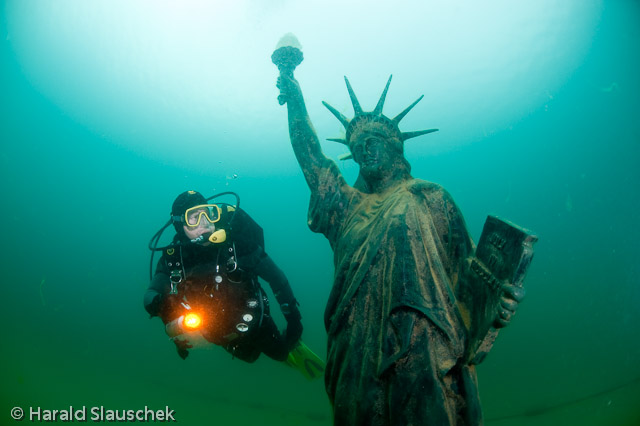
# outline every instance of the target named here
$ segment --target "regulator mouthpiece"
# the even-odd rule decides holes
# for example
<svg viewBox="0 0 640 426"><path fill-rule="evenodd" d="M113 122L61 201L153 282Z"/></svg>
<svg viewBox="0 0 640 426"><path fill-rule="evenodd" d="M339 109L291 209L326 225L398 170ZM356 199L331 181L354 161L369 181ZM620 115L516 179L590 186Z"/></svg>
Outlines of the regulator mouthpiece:
<svg viewBox="0 0 640 426"><path fill-rule="evenodd" d="M195 244L199 244L203 245L209 243L218 244L223 243L226 239L226 232L223 228L212 233L208 232L201 235L194 239L191 239L190 242Z"/></svg>

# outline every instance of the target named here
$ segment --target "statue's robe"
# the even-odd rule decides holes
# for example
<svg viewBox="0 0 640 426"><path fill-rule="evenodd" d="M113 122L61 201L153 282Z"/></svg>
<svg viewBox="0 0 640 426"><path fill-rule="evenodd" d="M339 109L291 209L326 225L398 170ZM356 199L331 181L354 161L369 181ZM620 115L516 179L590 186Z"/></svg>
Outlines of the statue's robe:
<svg viewBox="0 0 640 426"><path fill-rule="evenodd" d="M464 279L467 258L474 249L462 216L449 194L440 185L416 179L403 181L383 194L368 194L348 185L333 161L326 160L319 177L318 186L312 189L308 220L311 230L326 235L334 252L335 278L325 313L328 342L326 388L333 407L335 425L476 425L482 423L475 369L467 363L468 334L461 308L455 297L456 286Z"/></svg>

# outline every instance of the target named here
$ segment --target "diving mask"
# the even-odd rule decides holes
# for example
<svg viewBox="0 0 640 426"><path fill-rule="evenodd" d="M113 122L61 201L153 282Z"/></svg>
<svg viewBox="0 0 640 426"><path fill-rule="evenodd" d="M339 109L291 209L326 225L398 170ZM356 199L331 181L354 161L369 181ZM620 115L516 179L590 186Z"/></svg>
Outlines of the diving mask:
<svg viewBox="0 0 640 426"><path fill-rule="evenodd" d="M176 221L182 222L185 226L192 228L196 228L202 225L207 225L203 222L203 218L211 224L217 222L221 219L221 210L219 206L215 204L202 204L190 208L185 211L184 215L179 216L175 216L172 218Z"/></svg>

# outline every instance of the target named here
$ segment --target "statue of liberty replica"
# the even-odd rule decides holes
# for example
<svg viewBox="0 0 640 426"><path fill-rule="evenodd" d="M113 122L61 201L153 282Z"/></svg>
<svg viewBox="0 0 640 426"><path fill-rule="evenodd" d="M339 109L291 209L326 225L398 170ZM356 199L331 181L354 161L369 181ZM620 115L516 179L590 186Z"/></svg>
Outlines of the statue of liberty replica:
<svg viewBox="0 0 640 426"><path fill-rule="evenodd" d="M334 425L400 426L405 425L478 425L483 424L475 367L489 351L500 328L509 323L524 295L522 281L532 256L532 245L537 238L524 229L492 216L488 218L477 248L469 236L463 217L450 194L438 184L412 177L410 165L404 155L404 144L409 139L430 133L436 129L408 132L401 131L398 124L422 97L391 119L382 113L391 77L375 107L370 113L363 110L349 82L345 79L355 116L350 119L323 102L345 128L344 138L330 139L347 145L351 157L359 166L359 174L353 186L347 183L335 162L325 156L308 114L300 87L292 72L302 60L302 51L293 35L286 35L271 58L280 70L277 85L280 90L279 102L287 105L289 130L292 147L311 192L308 219L309 228L327 237L334 254L335 275L324 318L328 339L325 379L326 390L333 408Z"/></svg>

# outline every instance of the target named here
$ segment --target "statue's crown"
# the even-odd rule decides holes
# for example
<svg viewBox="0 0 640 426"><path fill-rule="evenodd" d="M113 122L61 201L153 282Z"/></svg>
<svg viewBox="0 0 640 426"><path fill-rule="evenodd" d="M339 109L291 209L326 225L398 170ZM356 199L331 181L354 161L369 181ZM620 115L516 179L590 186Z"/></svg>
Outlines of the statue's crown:
<svg viewBox="0 0 640 426"><path fill-rule="evenodd" d="M419 131L407 132L401 132L397 125L413 107L422 99L424 95L421 96L393 119L391 119L382 114L382 111L392 76L390 76L383 92L374 110L370 112L363 112L359 102L346 76L345 80L354 111L354 117L350 120L332 106L323 101L323 103L343 125L346 130L345 138L330 138L329 140L344 144L351 148L351 137L356 130L365 129L369 127L376 127L381 126L385 128L389 137L396 137L402 144L408 139L437 131L439 129L431 129ZM348 155L341 158L343 159L352 158Z"/></svg>

